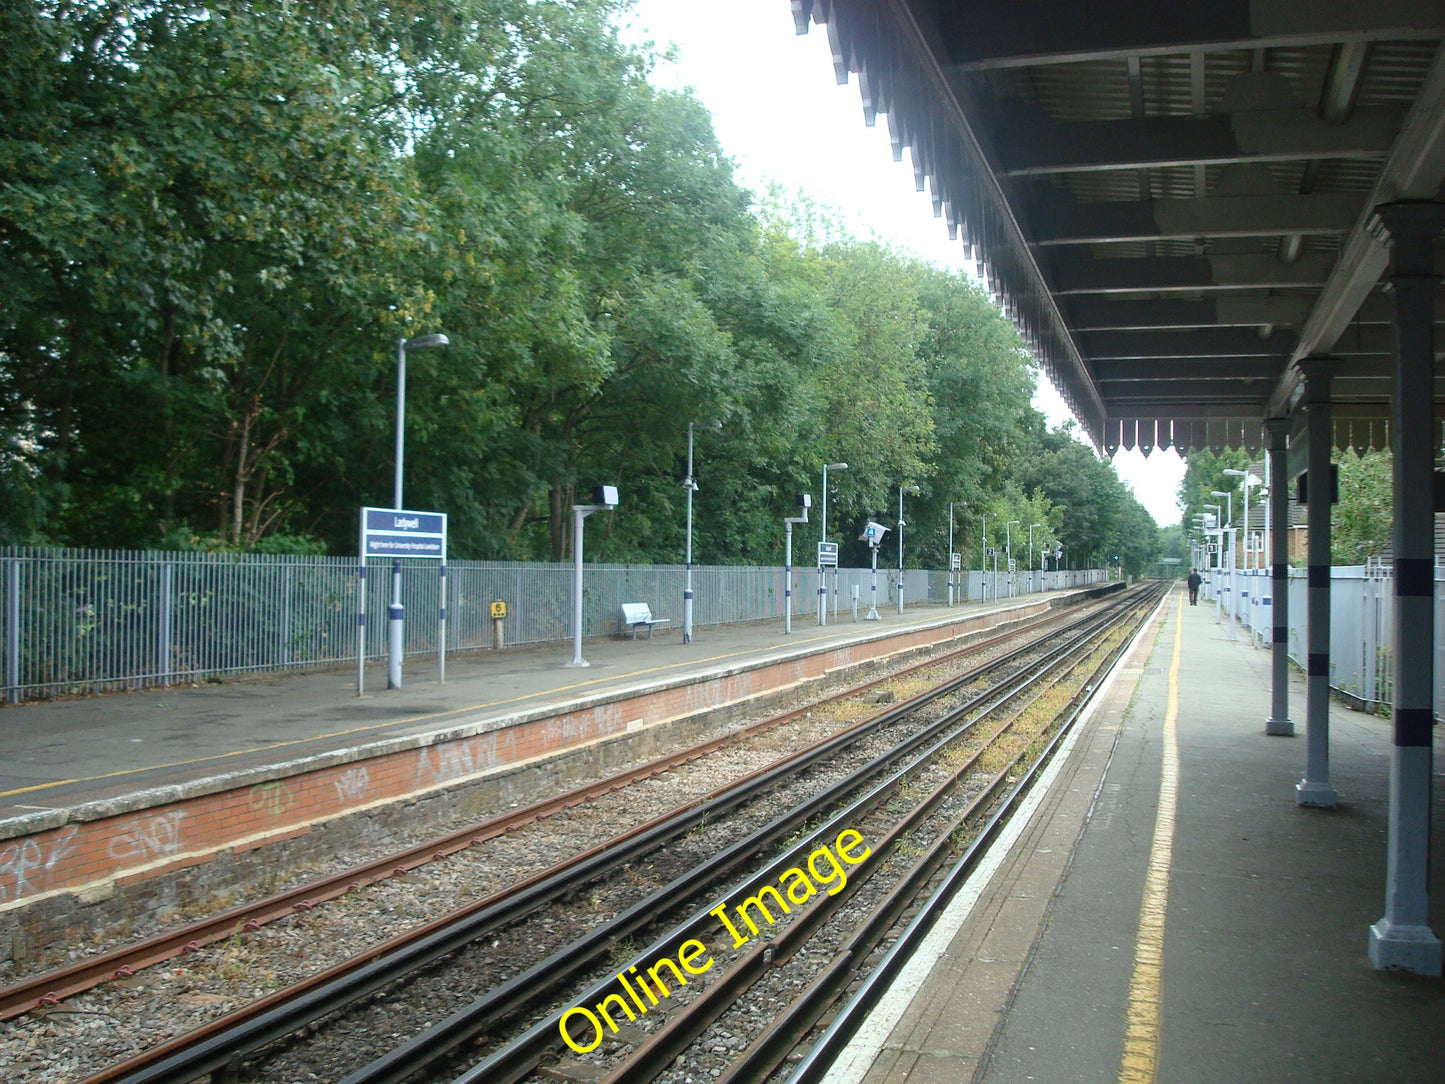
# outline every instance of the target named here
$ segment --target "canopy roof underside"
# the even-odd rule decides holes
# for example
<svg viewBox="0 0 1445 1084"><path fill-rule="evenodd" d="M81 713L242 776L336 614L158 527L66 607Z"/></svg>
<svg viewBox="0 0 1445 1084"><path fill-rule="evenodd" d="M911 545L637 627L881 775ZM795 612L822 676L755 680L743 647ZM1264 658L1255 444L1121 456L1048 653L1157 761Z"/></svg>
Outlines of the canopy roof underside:
<svg viewBox="0 0 1445 1084"><path fill-rule="evenodd" d="M1445 0L1228 0L1169 5L1153 0L791 0L798 31L825 24L839 82L857 76L867 123L885 114L897 159L908 147L920 190L927 186L951 233L980 264L990 288L1093 441L1102 447L1258 448L1263 418L1290 415L1302 393L1298 361L1320 355L1338 359L1333 385L1336 444L1361 449L1388 446L1393 308L1383 283L1388 252L1372 226L1373 209L1384 202L1439 198L1445 170ZM1445 384L1436 378L1436 415L1445 418Z"/></svg>

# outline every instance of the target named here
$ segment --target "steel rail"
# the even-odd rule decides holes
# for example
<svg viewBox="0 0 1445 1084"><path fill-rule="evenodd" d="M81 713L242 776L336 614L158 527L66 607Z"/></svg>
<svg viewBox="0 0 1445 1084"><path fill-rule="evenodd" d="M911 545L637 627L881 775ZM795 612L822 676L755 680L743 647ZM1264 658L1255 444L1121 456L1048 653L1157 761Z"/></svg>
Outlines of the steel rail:
<svg viewBox="0 0 1445 1084"><path fill-rule="evenodd" d="M792 755L733 784L636 829L533 878L522 891L506 890L304 981L87 1078L85 1084L183 1082L223 1069L237 1059L398 979L535 908L576 888L578 876L598 875L687 830L700 821L767 790L780 779L833 754L918 706L999 668L1028 649L1020 648ZM553 967L549 973L558 982L587 961L569 959L572 968ZM603 851L619 841L629 844L626 850Z"/></svg>
<svg viewBox="0 0 1445 1084"><path fill-rule="evenodd" d="M85 958L20 980L0 989L0 1021L48 1007L109 980L129 978L142 969L233 936L237 930L250 930L338 897L453 854L624 786L678 767L736 741L744 741L805 714L812 706L803 706L643 764L446 835L271 896L233 907L140 942ZM873 687L987 647L1058 620L1050 615L884 676L851 686L831 699L854 697Z"/></svg>
<svg viewBox="0 0 1445 1084"><path fill-rule="evenodd" d="M1018 752L946 826L935 833L936 839L852 933L809 986L770 1023L714 1084L766 1080L854 977L860 965L896 923L898 916L924 892L940 866L958 850L953 834L991 805L1021 760L1029 754L1026 749ZM661 1073L771 967L786 961L810 938L818 926L840 909L848 894L841 893L812 907L770 941L759 942L722 977L693 999L602 1080L601 1084L646 1084ZM934 791L888 832L859 870L859 882L874 871L901 839L957 789L984 754L982 748L957 767ZM1076 692L1062 714L1070 715L1059 731L1068 729L1085 692ZM1010 719L989 738L990 745L1016 725Z"/></svg>
<svg viewBox="0 0 1445 1084"><path fill-rule="evenodd" d="M359 1071L344 1078L341 1084L397 1084L434 1062L524 1003L519 993L511 1005L498 1005L494 991ZM454 1084L512 1084L529 1074L556 1043L558 1015L550 1011L541 1021L455 1079ZM1007 697L1019 678L1014 673L945 718L930 724L903 744L910 752L932 739L934 745L909 765L829 820L834 827L871 802L881 801L897 780L931 760L939 748L956 739L971 723L956 725L959 715L976 709L994 696ZM627 962L632 965L643 965L662 950L700 929L711 910L705 907L660 936ZM745 880L729 887L722 895L723 900L772 879L794 859L791 848ZM798 806L758 832L778 836L809 819L821 805L816 799ZM609 978L578 994L573 1000L583 1004L601 996L614 980ZM1088 635L1083 633L1048 652L1055 659L1075 649ZM655 894L659 900L678 896L678 881ZM858 784L846 779L828 790L841 795ZM808 838L821 837L831 829L825 827L808 832ZM544 973L551 960L537 964L532 973ZM901 746L884 755L890 762L897 759ZM629 921L621 936L634 932L639 926ZM954 726L958 731L940 739L938 735ZM523 975L515 981L520 992Z"/></svg>
<svg viewBox="0 0 1445 1084"><path fill-rule="evenodd" d="M1061 729L986 826L948 873L938 889L918 911L884 956L860 983L847 1003L803 1057L787 1079L786 1084L816 1084L820 1081L919 946L942 912L962 888L1014 809L1032 786L1107 675L1090 690L1090 695L1074 709L1067 726ZM1122 649L1116 653L1110 672L1119 664L1126 651ZM1152 599L1156 605L1166 592L1159 588Z"/></svg>

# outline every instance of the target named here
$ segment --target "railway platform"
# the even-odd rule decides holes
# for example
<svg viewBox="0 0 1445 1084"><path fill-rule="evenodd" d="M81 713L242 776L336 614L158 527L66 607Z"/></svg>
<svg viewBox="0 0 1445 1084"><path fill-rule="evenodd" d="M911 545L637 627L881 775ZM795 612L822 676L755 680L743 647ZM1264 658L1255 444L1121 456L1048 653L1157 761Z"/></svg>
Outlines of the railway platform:
<svg viewBox="0 0 1445 1084"><path fill-rule="evenodd" d="M1445 1038L1445 985L1441 979L1374 970L1367 952L1367 928L1384 913L1390 720L1333 706L1330 719L1331 774L1341 802L1335 811L1299 807L1293 791L1304 771L1303 680L1291 692L1295 737L1265 736L1271 704L1269 654L1228 638L1211 608L1187 606L1182 591L1170 595L1073 744L1007 849L993 856L986 886L960 893L823 1078L831 1084L975 1084L1144 1082L1191 1084L1436 1082L1442 1078L1440 1047ZM1441 770L1437 759L1431 929L1445 931L1445 853L1440 834Z"/></svg>
<svg viewBox="0 0 1445 1084"><path fill-rule="evenodd" d="M64 817L138 808L152 797L162 801L239 781L311 767L337 754L352 762L398 746L420 747L458 737L500 732L539 719L578 719L580 712L600 705L605 715L621 702L733 678L734 689L713 688L689 705L648 705L640 722L656 723L658 714L752 698L839 668L991 627L1001 620L1043 612L1078 592L1058 591L987 602L910 606L902 616L887 608L879 621L854 620L846 610L819 627L815 614L795 615L789 634L782 620L697 628L689 645L675 628L635 640L625 634L587 639L583 651L586 667L574 667L571 641L455 655L448 659L444 683L439 683L436 657L409 657L401 689L387 689L385 660L368 662L360 696L355 669L272 674L128 692L30 702L0 708L0 838ZM553 743L556 747L605 736L606 724L589 734L579 725ZM781 662L793 666L787 674L766 674L765 668Z"/></svg>

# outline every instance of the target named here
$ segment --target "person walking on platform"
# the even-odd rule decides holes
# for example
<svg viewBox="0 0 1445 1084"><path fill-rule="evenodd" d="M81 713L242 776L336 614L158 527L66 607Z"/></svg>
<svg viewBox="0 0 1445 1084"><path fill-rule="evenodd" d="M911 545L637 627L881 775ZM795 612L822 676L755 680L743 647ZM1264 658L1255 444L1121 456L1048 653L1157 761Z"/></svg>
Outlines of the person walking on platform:
<svg viewBox="0 0 1445 1084"><path fill-rule="evenodd" d="M1187 581L1188 587L1190 605L1197 605L1199 589L1202 583L1202 578L1196 568L1191 570Z"/></svg>

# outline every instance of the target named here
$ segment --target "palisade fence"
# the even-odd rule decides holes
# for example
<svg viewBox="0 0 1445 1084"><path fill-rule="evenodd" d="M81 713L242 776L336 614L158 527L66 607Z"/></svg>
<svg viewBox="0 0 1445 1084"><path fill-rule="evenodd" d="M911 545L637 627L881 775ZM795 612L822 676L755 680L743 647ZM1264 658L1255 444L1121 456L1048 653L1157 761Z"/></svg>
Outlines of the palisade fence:
<svg viewBox="0 0 1445 1084"><path fill-rule="evenodd" d="M1394 691L1394 573L1391 564L1377 561L1363 566L1335 566L1331 574L1330 687L1366 710L1381 710L1392 704ZM1239 637L1251 639L1256 647L1269 648L1273 618L1270 574L1266 569L1236 570L1232 586L1229 572L1210 571L1210 583L1201 601L1216 605L1222 623L1228 623L1232 603ZM1288 574L1288 654L1301 667L1307 654L1308 587L1306 570L1291 568ZM1434 570L1435 606L1434 716L1441 719L1445 696L1445 567L1437 565Z"/></svg>
<svg viewBox="0 0 1445 1084"><path fill-rule="evenodd" d="M6 701L201 681L218 675L334 667L355 662L357 651L357 558L44 549L0 547L0 645ZM407 655L436 655L440 626L440 592L445 582L447 652L490 649L492 642L491 602L506 602L505 639L510 646L571 639L574 564L449 561L443 578L437 561L401 561ZM586 564L584 571L583 632L588 637L617 633L622 602L646 602L674 630L681 627L685 568L681 565ZM784 614L785 569L766 566L693 566L695 627L774 619ZM385 659L392 560L371 559L366 568L365 651L367 659ZM855 585L863 615L872 604L874 576L868 568L828 571L829 602L841 620L852 620ZM905 601L947 602L946 573L907 569ZM793 568L792 612L817 623L817 569ZM1097 582L1105 573L1094 571L1019 575L1013 593ZM993 579L983 588L977 571L957 578L960 601L1000 591ZM877 570L877 606L894 605L897 570Z"/></svg>

